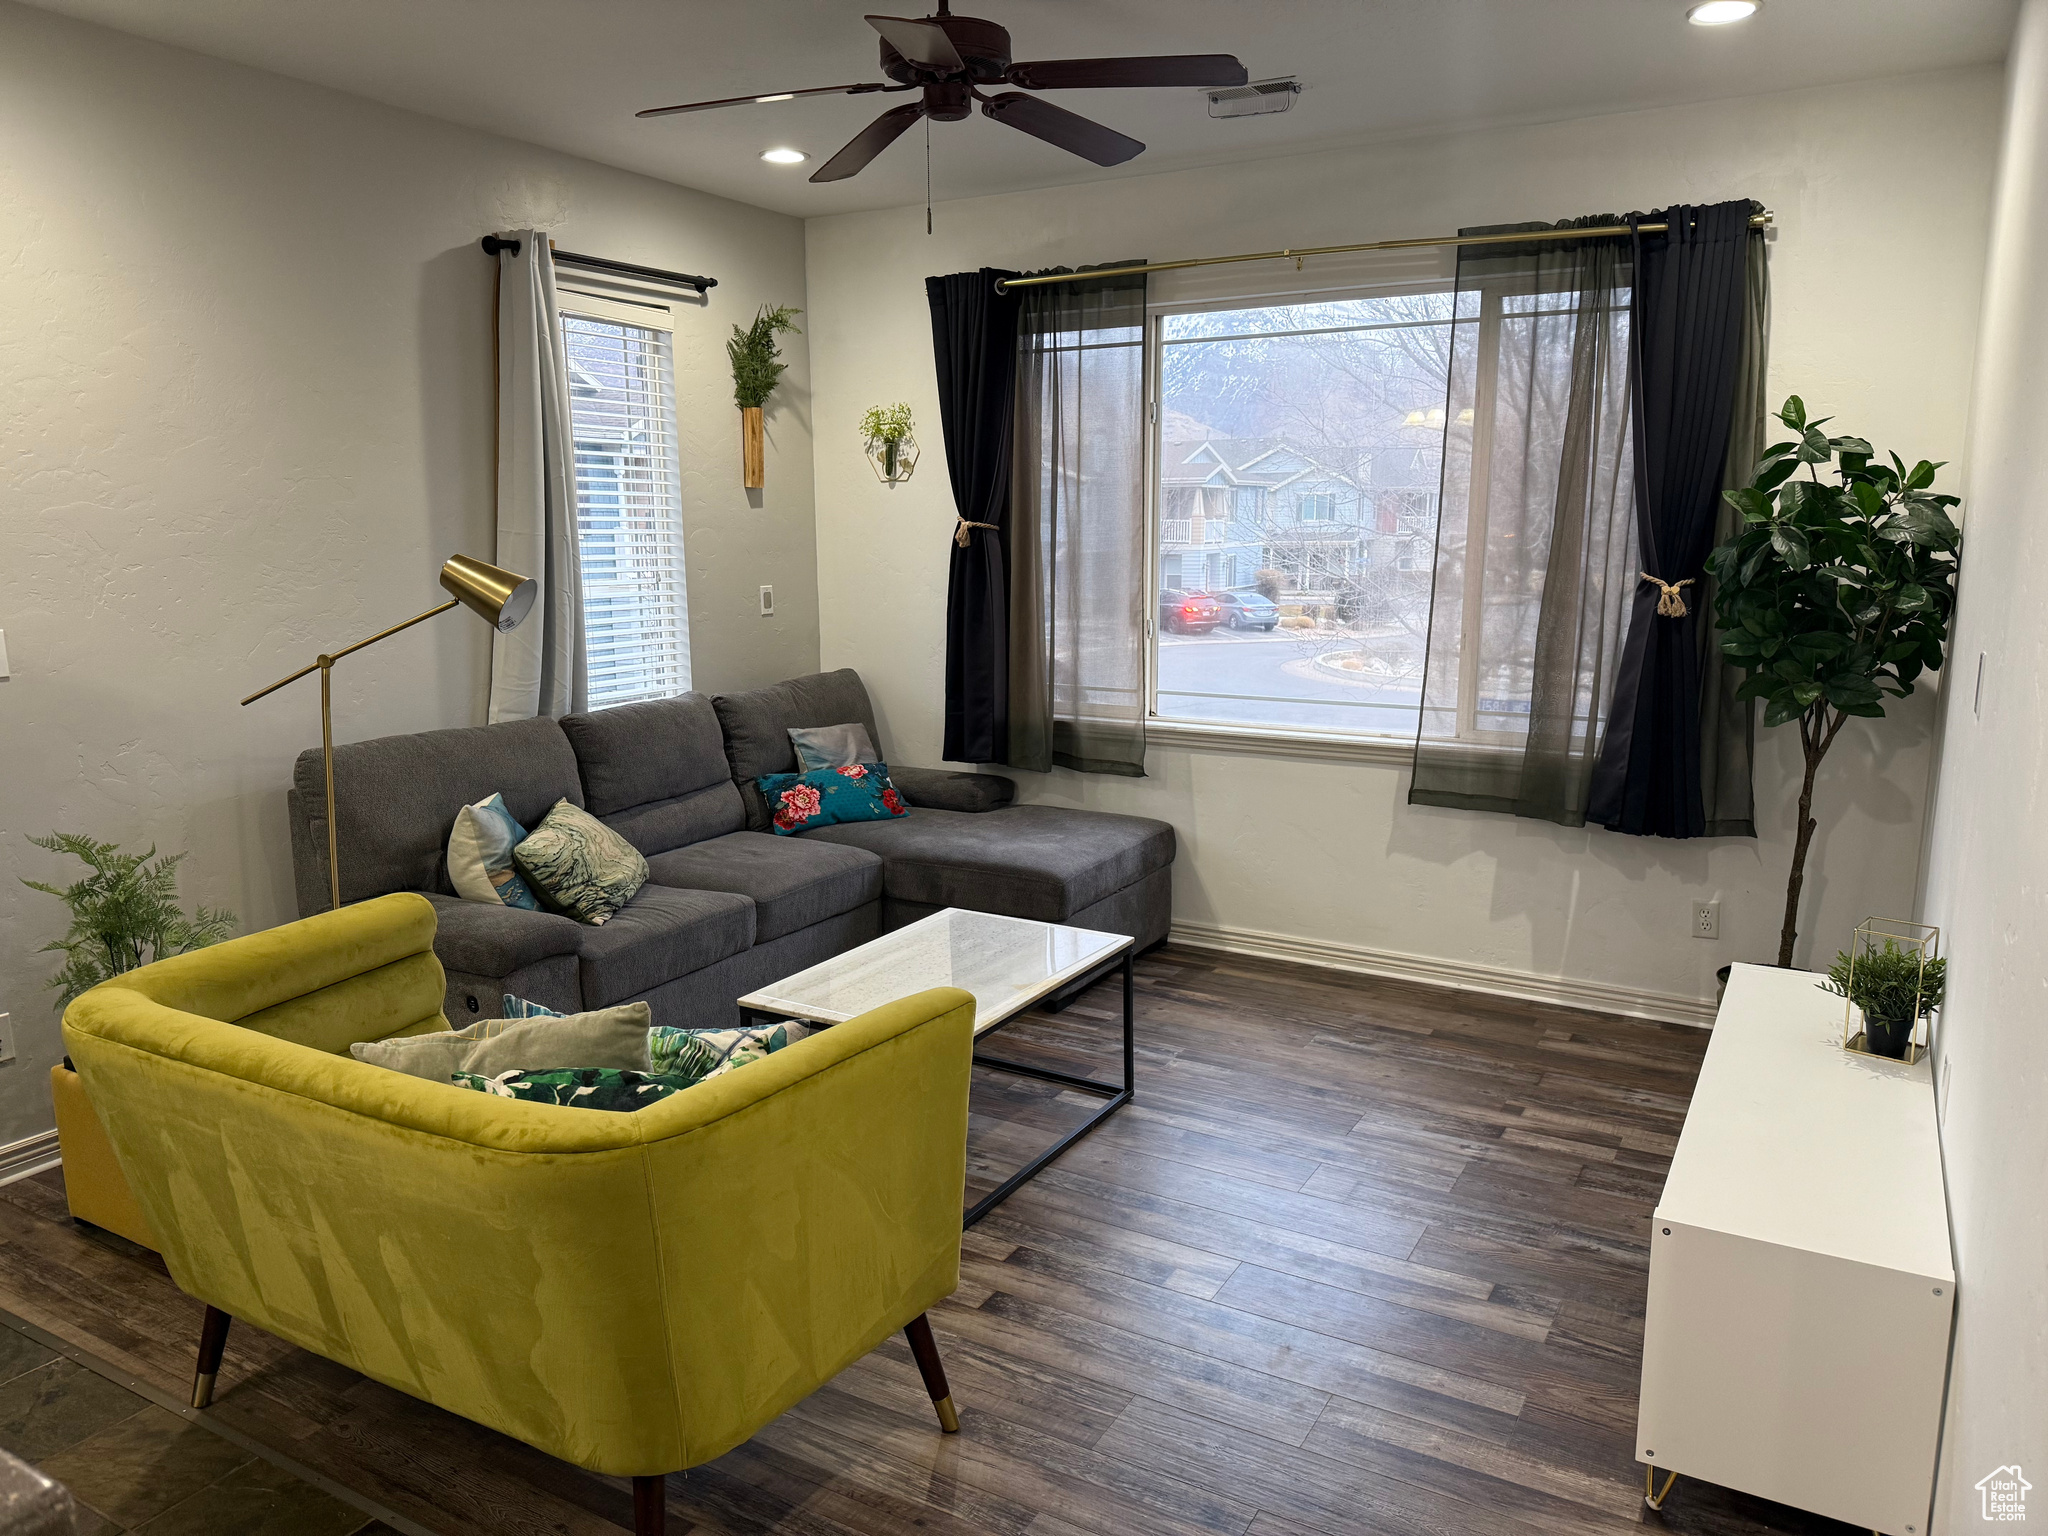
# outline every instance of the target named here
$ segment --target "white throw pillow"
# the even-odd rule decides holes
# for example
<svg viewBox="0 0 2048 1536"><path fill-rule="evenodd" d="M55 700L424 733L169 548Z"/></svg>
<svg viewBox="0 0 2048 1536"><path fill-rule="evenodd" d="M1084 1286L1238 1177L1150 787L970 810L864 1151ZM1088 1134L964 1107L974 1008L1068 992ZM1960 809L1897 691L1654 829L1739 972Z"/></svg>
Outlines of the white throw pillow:
<svg viewBox="0 0 2048 1536"><path fill-rule="evenodd" d="M539 911L538 900L513 863L512 850L530 834L506 809L501 794L496 793L459 811L446 849L450 879L458 894L468 900Z"/></svg>

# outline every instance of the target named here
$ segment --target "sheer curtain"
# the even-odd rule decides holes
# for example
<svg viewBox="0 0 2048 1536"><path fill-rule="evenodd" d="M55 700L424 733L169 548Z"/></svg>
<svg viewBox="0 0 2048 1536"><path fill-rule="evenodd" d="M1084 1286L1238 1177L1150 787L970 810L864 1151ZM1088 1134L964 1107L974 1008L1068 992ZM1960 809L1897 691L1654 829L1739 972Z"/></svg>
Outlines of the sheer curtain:
<svg viewBox="0 0 2048 1536"><path fill-rule="evenodd" d="M494 559L499 566L536 578L540 589L531 618L517 629L494 636L488 719L493 722L581 712L587 705L584 613L565 348L548 236L528 229L512 232L499 250L497 532Z"/></svg>
<svg viewBox="0 0 2048 1536"><path fill-rule="evenodd" d="M1009 766L1043 771L1057 765L1083 772L1144 775L1144 618L1147 605L1144 500L1144 379L1145 275L1098 277L1023 289L1017 336L1015 417L1010 506Z"/></svg>
<svg viewBox="0 0 2048 1536"><path fill-rule="evenodd" d="M1420 723L1409 803L1502 812L1582 826L1638 574L1629 401L1630 239L1611 236L1461 247L1446 421L1444 471ZM1470 235L1617 225L1614 216L1460 230Z"/></svg>

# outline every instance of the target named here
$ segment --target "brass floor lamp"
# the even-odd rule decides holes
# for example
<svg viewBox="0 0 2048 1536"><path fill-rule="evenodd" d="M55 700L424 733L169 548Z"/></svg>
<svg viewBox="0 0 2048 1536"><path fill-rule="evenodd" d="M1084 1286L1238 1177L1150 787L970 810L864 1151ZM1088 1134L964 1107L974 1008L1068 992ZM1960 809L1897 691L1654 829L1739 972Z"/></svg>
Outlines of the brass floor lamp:
<svg viewBox="0 0 2048 1536"><path fill-rule="evenodd" d="M460 605L469 608L502 633L514 629L526 618L538 594L536 581L461 554L447 559L440 573L440 583L452 596L450 601L330 654L322 654L311 664L240 701L244 707L317 670L320 674L328 864L332 909L339 910L340 898L331 707L331 672L336 661Z"/></svg>

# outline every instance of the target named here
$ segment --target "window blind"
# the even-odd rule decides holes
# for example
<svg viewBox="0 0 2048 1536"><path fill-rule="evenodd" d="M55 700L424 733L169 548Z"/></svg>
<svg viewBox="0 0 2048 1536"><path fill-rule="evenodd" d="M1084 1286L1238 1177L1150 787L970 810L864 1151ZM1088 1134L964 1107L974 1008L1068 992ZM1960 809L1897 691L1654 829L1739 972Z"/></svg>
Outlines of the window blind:
<svg viewBox="0 0 2048 1536"><path fill-rule="evenodd" d="M627 306L591 299L563 305L562 322L569 367L576 496L583 582L589 706L594 709L675 696L690 687L687 601L681 516L672 335L665 323L630 323L618 317ZM648 321L666 322L666 311L645 307Z"/></svg>

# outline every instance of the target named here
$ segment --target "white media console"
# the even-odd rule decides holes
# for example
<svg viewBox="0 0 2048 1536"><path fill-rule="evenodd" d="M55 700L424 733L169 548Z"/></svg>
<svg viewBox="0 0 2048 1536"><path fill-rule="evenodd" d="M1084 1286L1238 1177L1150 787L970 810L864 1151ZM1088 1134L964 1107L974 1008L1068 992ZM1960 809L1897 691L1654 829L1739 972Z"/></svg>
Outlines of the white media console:
<svg viewBox="0 0 2048 1536"><path fill-rule="evenodd" d="M1823 990L1814 973L1735 965L1654 1219L1636 1455L1650 1467L1726 1486L1893 1536L1926 1536L1956 1292L1929 1064L1882 1060L1842 1050L1843 999Z"/></svg>

